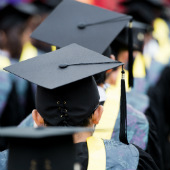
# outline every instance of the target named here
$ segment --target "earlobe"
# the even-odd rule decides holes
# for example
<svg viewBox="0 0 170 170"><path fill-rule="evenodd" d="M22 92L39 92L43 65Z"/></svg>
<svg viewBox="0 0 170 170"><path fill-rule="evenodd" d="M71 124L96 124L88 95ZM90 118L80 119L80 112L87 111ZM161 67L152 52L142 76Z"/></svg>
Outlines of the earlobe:
<svg viewBox="0 0 170 170"><path fill-rule="evenodd" d="M32 116L34 120L38 127L39 126L44 126L44 121L40 114L39 113L35 108L32 112Z"/></svg>
<svg viewBox="0 0 170 170"><path fill-rule="evenodd" d="M99 106L94 113L92 117L93 124L98 124L101 118L103 111L103 107L104 106L100 105Z"/></svg>

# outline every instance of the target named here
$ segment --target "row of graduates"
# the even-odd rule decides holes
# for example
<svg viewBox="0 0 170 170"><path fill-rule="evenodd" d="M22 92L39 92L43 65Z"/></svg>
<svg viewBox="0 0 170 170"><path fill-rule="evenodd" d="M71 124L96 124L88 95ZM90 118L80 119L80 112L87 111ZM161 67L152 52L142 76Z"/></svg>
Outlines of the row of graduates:
<svg viewBox="0 0 170 170"><path fill-rule="evenodd" d="M45 52L51 52L51 46L35 41L31 42L30 35L33 30L39 25L46 16L48 12L54 8L51 6L46 6L39 2L35 2L34 4L10 4L6 3L5 5L0 8L1 15L0 22L1 20L0 28L1 32L0 51L0 68L1 82L0 87L1 91L0 118L0 126L15 126L19 124L32 110L35 106L34 98L35 86L25 81L14 76L10 75L3 71L4 67L36 56L44 53Z"/></svg>
<svg viewBox="0 0 170 170"><path fill-rule="evenodd" d="M129 143L133 143L141 148L151 154L157 165L161 169L163 169L163 165L161 158L161 151L159 145L159 140L156 127L153 121L153 113L155 116L155 106L150 106L148 107L149 101L146 95L137 93L135 88L127 92L127 135ZM96 128L96 132L93 134L104 139L113 139L117 141L119 137L120 125L120 119L119 108L115 108L119 106L119 100L120 92L119 94L120 82L120 67L116 70L110 70L101 74L95 76L97 81L100 94L101 105L104 103L104 112L100 122ZM129 43L121 40L122 33L126 35L128 29L124 29L124 30L105 52L103 54L109 57L113 58L111 54L114 53L117 60L122 61L121 58L125 59L119 54L127 54L128 50L127 45ZM38 36L35 31L36 38L60 47L62 47L65 42L57 42L59 38L52 38L55 34L45 36L45 32L47 31L47 27L43 29L43 26L53 25L45 21L44 25L40 26L40 30L36 30L38 34ZM30 114L21 124L20 126L33 126L33 120ZM77 43L83 46L93 49L93 47L89 42L89 35L86 40L85 44ZM134 83L138 81L141 83L145 79L142 77L134 79ZM98 133L97 129L111 129L103 133ZM58 16L59 7L62 8L63 3L56 9L57 13L55 16ZM138 56L140 56L135 58L141 59L141 55L138 50ZM98 51L99 47L96 43L95 51ZM121 26L123 30L123 28L127 24L123 23ZM65 31L62 37L67 36ZM67 26L62 26L62 29L67 28ZM74 3L79 7L80 7L79 3ZM71 3L68 5L75 5L70 2L64 3ZM99 52L104 51L100 48ZM136 85L133 87L142 87ZM76 40L70 42L78 42ZM134 48L137 49L135 43ZM6 154L6 150L2 155ZM151 168L155 169L151 165L150 169ZM104 42L102 42L103 47L104 46ZM62 40L65 41L71 41L69 40ZM86 45L87 41L89 46ZM114 31L116 35L116 30L114 30ZM106 89L106 95L104 94ZM98 29L95 27L96 31ZM138 31L139 34L140 27ZM31 52L26 52L29 54ZM107 83L103 85L106 81ZM102 88L105 87L105 90ZM43 30L43 33L41 31ZM125 40L125 38L122 39ZM109 85L112 84L112 86Z"/></svg>

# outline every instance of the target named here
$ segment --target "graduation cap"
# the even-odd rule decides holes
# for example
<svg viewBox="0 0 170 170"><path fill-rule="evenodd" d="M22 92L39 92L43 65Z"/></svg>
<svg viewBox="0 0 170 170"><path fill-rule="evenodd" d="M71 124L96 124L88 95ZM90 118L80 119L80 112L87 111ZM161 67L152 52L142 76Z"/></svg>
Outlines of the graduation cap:
<svg viewBox="0 0 170 170"><path fill-rule="evenodd" d="M71 45L64 47L59 50L42 55L29 60L24 61L11 66L5 68L5 70L10 72L18 76L38 85L37 89L36 100L36 107L41 115L49 124L54 126L64 122L67 125L79 125L79 123L92 114L94 110L97 106L99 102L99 96L96 85L94 80L91 76L100 72L122 65L122 63L115 61L103 56L100 54L80 46L76 44L71 44Z"/></svg>
<svg viewBox="0 0 170 170"><path fill-rule="evenodd" d="M62 0L46 0L45 3L46 4L51 7L53 8L57 6Z"/></svg>
<svg viewBox="0 0 170 170"><path fill-rule="evenodd" d="M15 5L14 7L18 10L22 12L30 15L34 15L48 13L52 11L53 7L51 5L47 5L49 4L45 1L40 0L36 0L31 3L22 3L22 2ZM59 3L58 0L57 2Z"/></svg>
<svg viewBox="0 0 170 170"><path fill-rule="evenodd" d="M132 43L133 50L142 51L143 49L144 38L144 34L148 32L153 29L150 25L146 24L141 22L133 21L133 45ZM129 45L128 38L128 27L126 27L126 29L125 27L113 42L112 42L111 46L113 50L115 55L117 56L117 50L118 52L121 48L125 48L128 49L128 43Z"/></svg>
<svg viewBox="0 0 170 170"><path fill-rule="evenodd" d="M57 126L83 126L83 121L93 114L99 103L99 95L97 87L94 79L92 75L117 67L123 65L123 64L117 61L114 61L98 53L85 48L80 46L76 44L72 44L67 46L53 52L47 53L43 55L35 57L31 59L23 61L5 68L5 70L10 72L18 76L38 85L37 89L36 98L36 107L38 111L48 125ZM126 110L126 103L123 104L124 110ZM126 112L123 113L126 115Z"/></svg>
<svg viewBox="0 0 170 170"><path fill-rule="evenodd" d="M76 43L90 49L100 53L103 53L124 27L130 22L130 26L131 28L132 17L114 12L94 6L82 3L75 1L71 1L63 0L47 18L32 34L31 37L58 47L62 47L67 45L71 43ZM129 86L132 87L133 85L133 73L129 71ZM132 58L132 49L129 45L129 58ZM130 27L129 36L130 37L132 36L132 32ZM129 42L131 45L131 37Z"/></svg>
<svg viewBox="0 0 170 170"><path fill-rule="evenodd" d="M147 32L152 30L152 27L150 25L135 21L133 21L133 29L132 27L133 33L131 43L129 41L129 30L128 26L122 30L120 34L117 37L112 43L111 46L113 54L116 56L116 60L118 55L121 50L129 50L129 54L130 52L129 48L132 51L136 50L137 51L143 51L144 37ZM133 76L132 72L133 68L133 57L132 53L129 57L128 66L128 71L130 72L129 77L129 83L133 84ZM132 46L128 46L131 44L132 44Z"/></svg>
<svg viewBox="0 0 170 170"><path fill-rule="evenodd" d="M0 29L5 30L9 29L19 24L21 24L25 22L26 20L30 15L27 13L25 13L19 10L12 5L7 5L1 9L0 10Z"/></svg>
<svg viewBox="0 0 170 170"><path fill-rule="evenodd" d="M32 34L31 37L61 48L72 43L76 43L94 51L101 53L103 53L114 39L133 17L114 12L94 6L70 0L63 0L54 10L37 28Z"/></svg>
<svg viewBox="0 0 170 170"><path fill-rule="evenodd" d="M132 15L135 20L149 24L153 24L152 23L156 16L155 14L155 10L154 12L153 9L157 9L161 10L163 7L163 3L159 0L128 0L130 1L126 1L121 3L120 4L126 7L126 14L131 15Z"/></svg>
<svg viewBox="0 0 170 170"><path fill-rule="evenodd" d="M72 135L75 133L91 131L90 129L82 128L75 128L71 127L67 128L61 127L55 128L50 127L42 128L44 127L34 128L23 128L10 127L6 128L0 128L0 136L5 137L9 144L8 165L8 170L65 170L73 170L74 165L75 161L75 150L72 138Z"/></svg>
<svg viewBox="0 0 170 170"><path fill-rule="evenodd" d="M24 3L22 2L17 4L13 7L15 8L19 11L25 14L27 14L31 16L34 15L38 14L40 10L38 7L31 3Z"/></svg>

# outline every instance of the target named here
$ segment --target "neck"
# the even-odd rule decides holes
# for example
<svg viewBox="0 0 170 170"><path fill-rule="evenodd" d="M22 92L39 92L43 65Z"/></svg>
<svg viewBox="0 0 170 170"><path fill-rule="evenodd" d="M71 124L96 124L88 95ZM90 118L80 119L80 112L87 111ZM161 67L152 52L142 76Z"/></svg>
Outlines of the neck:
<svg viewBox="0 0 170 170"><path fill-rule="evenodd" d="M73 142L75 143L86 142L87 140L86 139L91 136L92 136L92 132L81 132L79 133L75 133L73 136Z"/></svg>

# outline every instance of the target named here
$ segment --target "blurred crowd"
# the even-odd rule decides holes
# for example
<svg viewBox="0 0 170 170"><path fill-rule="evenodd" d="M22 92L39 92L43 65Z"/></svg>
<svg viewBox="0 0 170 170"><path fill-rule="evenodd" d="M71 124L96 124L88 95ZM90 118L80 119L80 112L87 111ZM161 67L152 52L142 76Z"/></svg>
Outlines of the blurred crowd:
<svg viewBox="0 0 170 170"><path fill-rule="evenodd" d="M112 11L124 13L133 17L132 28L132 33L133 37L131 41L131 47L129 44L129 25L123 29L111 44L109 48L103 54L110 58L124 63L126 88L127 106L127 123L128 139L130 143L133 143L149 153L153 158L158 167L162 170L170 170L170 1L161 0L132 0L128 1L122 0L78 0L81 2L101 7ZM48 52L55 51L56 47L30 37L31 33L39 26L50 13L61 1L57 0L1 0L0 3L0 127L18 126L31 116L29 115L35 107L35 95L36 85L9 73L3 70L3 68L15 63L23 61ZM104 115L101 121L110 123L107 116L109 102L115 102L120 101L120 92L121 66L120 68L112 70L95 75L95 79L97 84L100 95L100 102L104 107ZM119 137L115 129L119 127L120 115L115 113L116 116L114 126L114 132L110 135L115 139ZM0 138L0 151L6 150L6 144L5 139ZM143 122L145 118L147 123L140 123L141 127L135 127L136 123L139 119ZM129 48L133 49L133 56L132 60L129 59ZM96 128L101 129L102 125L98 124ZM132 71L133 78L130 76Z"/></svg>

